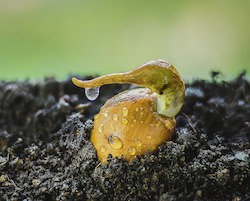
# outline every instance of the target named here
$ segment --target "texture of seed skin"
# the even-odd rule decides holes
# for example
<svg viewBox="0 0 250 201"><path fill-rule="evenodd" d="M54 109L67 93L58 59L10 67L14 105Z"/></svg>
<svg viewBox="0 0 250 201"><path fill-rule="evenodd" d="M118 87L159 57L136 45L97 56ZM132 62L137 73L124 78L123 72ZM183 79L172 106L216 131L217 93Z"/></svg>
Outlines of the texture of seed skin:
<svg viewBox="0 0 250 201"><path fill-rule="evenodd" d="M98 157L102 162L106 162L108 155L110 154L114 157L121 157L128 161L133 160L138 155L144 155L149 150L153 152L156 151L157 147L164 142L171 139L175 125L175 119L163 117L156 113L152 113L151 110L156 111L155 97L150 90L141 88L143 89L135 89L138 91L134 94L141 94L132 100L125 102L121 101L119 106L112 106L112 101L116 100L116 96L108 100L104 106L100 109L99 118L95 120L93 129L91 135L91 139L97 151ZM128 123L126 124L122 123L123 111L122 110L118 110L117 107L122 108L129 108L127 117ZM108 119L105 115L101 115L107 111L112 117L115 113L119 119ZM119 144L114 146L114 142L118 139L110 139L110 136L116 136L122 142L122 146ZM142 110L137 110L137 105L144 105ZM103 131L99 132L100 125L105 125ZM137 114L142 111L146 114L142 116ZM108 125L115 125L116 130L112 130L112 126L106 126ZM105 144L105 151L99 149ZM144 96L149 93L152 96ZM167 128L164 125L172 125ZM127 91L126 93L131 93L131 91ZM141 121L145 122L141 125ZM131 124L135 125L131 128ZM120 147L118 149L113 147ZM150 108L152 109L146 109L143 108ZM154 126L150 126L151 123Z"/></svg>

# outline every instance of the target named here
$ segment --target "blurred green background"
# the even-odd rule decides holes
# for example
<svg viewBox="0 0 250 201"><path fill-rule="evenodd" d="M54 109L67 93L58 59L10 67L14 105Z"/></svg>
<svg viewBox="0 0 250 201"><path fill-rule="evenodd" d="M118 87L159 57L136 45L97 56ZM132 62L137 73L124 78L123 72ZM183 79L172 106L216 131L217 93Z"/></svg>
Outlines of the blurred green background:
<svg viewBox="0 0 250 201"><path fill-rule="evenodd" d="M212 0L208 1L196 0L186 1L182 0L174 1L160 0L156 1L142 0L128 0L124 1L112 0L24 0L0 0L0 78L9 80L22 79L40 80L47 76L55 76L59 79L64 79L70 74L80 74L84 75L109 73L129 70L147 61L160 58L172 63L186 79L196 77L207 78L211 70L221 70L225 76L232 77L236 75L244 69L249 73L250 69L250 0Z"/></svg>

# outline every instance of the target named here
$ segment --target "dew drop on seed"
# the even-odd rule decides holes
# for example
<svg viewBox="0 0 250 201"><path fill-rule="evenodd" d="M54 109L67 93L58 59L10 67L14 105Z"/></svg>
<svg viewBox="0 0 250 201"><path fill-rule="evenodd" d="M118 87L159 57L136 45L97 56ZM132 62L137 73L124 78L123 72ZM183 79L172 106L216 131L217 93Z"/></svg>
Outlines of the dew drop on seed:
<svg viewBox="0 0 250 201"><path fill-rule="evenodd" d="M136 150L134 146L130 146L127 151L129 155L133 155L132 156L136 154Z"/></svg>
<svg viewBox="0 0 250 201"><path fill-rule="evenodd" d="M135 141L134 141L136 146L141 147L142 144L140 140L136 138L135 137Z"/></svg>
<svg viewBox="0 0 250 201"><path fill-rule="evenodd" d="M161 125L161 121L158 121L155 123L155 127L159 127Z"/></svg>
<svg viewBox="0 0 250 201"><path fill-rule="evenodd" d="M110 127L112 131L115 131L116 129L116 127L112 124L110 124Z"/></svg>
<svg viewBox="0 0 250 201"><path fill-rule="evenodd" d="M125 107L123 107L122 109L122 113L125 117L128 113L128 109Z"/></svg>
<svg viewBox="0 0 250 201"><path fill-rule="evenodd" d="M123 147L123 143L121 139L118 137L114 136L110 136L108 139L109 144L112 148L117 150L122 148Z"/></svg>
<svg viewBox="0 0 250 201"><path fill-rule="evenodd" d="M105 152L106 150L106 148L102 145L100 148L101 153L102 152Z"/></svg>
<svg viewBox="0 0 250 201"><path fill-rule="evenodd" d="M102 133L104 129L104 125L102 123L98 128L98 132L101 133Z"/></svg>
<svg viewBox="0 0 250 201"><path fill-rule="evenodd" d="M125 118L123 118L121 123L124 125L128 124L128 120Z"/></svg>
<svg viewBox="0 0 250 201"><path fill-rule="evenodd" d="M158 115L158 113L157 112L153 112L154 117L157 117Z"/></svg>
<svg viewBox="0 0 250 201"><path fill-rule="evenodd" d="M165 122L165 127L168 129L173 129L174 125L173 126L172 122L168 121Z"/></svg>
<svg viewBox="0 0 250 201"><path fill-rule="evenodd" d="M118 115L116 114L113 115L113 120L116 121L118 120Z"/></svg>
<svg viewBox="0 0 250 201"><path fill-rule="evenodd" d="M109 111L107 109L104 113L104 116L107 117L108 117L109 113Z"/></svg>
<svg viewBox="0 0 250 201"><path fill-rule="evenodd" d="M152 136L148 134L147 136L146 134L146 138L150 140L152 137Z"/></svg>
<svg viewBox="0 0 250 201"><path fill-rule="evenodd" d="M88 100L92 101L97 99L99 95L99 91L100 87L97 87L93 88L85 88L85 94L88 99Z"/></svg>

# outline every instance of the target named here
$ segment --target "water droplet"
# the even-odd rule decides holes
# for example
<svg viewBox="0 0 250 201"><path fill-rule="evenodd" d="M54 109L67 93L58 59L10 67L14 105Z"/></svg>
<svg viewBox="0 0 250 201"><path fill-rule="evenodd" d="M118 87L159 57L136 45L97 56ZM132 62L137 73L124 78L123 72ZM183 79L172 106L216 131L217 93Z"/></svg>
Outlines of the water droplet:
<svg viewBox="0 0 250 201"><path fill-rule="evenodd" d="M116 114L113 115L113 120L116 121L118 120L118 115Z"/></svg>
<svg viewBox="0 0 250 201"><path fill-rule="evenodd" d="M172 122L168 121L165 122L165 127L168 129L173 129L174 125L173 126Z"/></svg>
<svg viewBox="0 0 250 201"><path fill-rule="evenodd" d="M144 122L144 121L140 121L142 125Z"/></svg>
<svg viewBox="0 0 250 201"><path fill-rule="evenodd" d="M157 117L158 115L158 113L157 112L153 112L154 117Z"/></svg>
<svg viewBox="0 0 250 201"><path fill-rule="evenodd" d="M128 120L125 118L123 118L121 123L124 125L128 124Z"/></svg>
<svg viewBox="0 0 250 201"><path fill-rule="evenodd" d="M106 150L106 148L102 145L100 148L101 153L102 152L105 152Z"/></svg>
<svg viewBox="0 0 250 201"><path fill-rule="evenodd" d="M141 147L142 144L141 141L136 138L135 139L135 145L139 147Z"/></svg>
<svg viewBox="0 0 250 201"><path fill-rule="evenodd" d="M97 87L93 88L85 88L85 94L87 98L91 101L96 100L98 98L99 94L99 88L101 87Z"/></svg>
<svg viewBox="0 0 250 201"><path fill-rule="evenodd" d="M159 127L161 125L161 121L160 120L156 122L155 125L157 127Z"/></svg>
<svg viewBox="0 0 250 201"><path fill-rule="evenodd" d="M99 118L99 115L98 114L94 116L94 118L95 120Z"/></svg>
<svg viewBox="0 0 250 201"><path fill-rule="evenodd" d="M112 124L110 124L110 127L112 131L115 131L116 129L116 127Z"/></svg>
<svg viewBox="0 0 250 201"><path fill-rule="evenodd" d="M150 140L152 137L152 136L148 134L147 133L146 138Z"/></svg>
<svg viewBox="0 0 250 201"><path fill-rule="evenodd" d="M110 145L113 149L117 149L117 150L122 148L123 147L123 143L121 139L119 137L115 136L109 136L108 139L108 141Z"/></svg>
<svg viewBox="0 0 250 201"><path fill-rule="evenodd" d="M98 132L101 133L102 133L104 129L104 125L102 123L98 128Z"/></svg>
<svg viewBox="0 0 250 201"><path fill-rule="evenodd" d="M125 117L128 113L128 110L125 106L123 109L122 107L122 113Z"/></svg>
<svg viewBox="0 0 250 201"><path fill-rule="evenodd" d="M136 113L138 110L139 112L139 108L135 108Z"/></svg>
<svg viewBox="0 0 250 201"><path fill-rule="evenodd" d="M135 155L136 154L136 150L134 146L130 146L127 151L129 155Z"/></svg>
<svg viewBox="0 0 250 201"><path fill-rule="evenodd" d="M104 113L104 116L107 117L108 117L109 113L109 111L107 109Z"/></svg>
<svg viewBox="0 0 250 201"><path fill-rule="evenodd" d="M140 107L140 110L143 110L143 107Z"/></svg>

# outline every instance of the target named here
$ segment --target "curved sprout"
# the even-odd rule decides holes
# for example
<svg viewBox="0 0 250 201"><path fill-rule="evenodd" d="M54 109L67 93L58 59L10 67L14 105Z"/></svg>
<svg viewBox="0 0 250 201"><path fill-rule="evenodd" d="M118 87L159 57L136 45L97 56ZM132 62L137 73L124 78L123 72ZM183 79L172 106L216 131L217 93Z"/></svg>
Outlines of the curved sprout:
<svg viewBox="0 0 250 201"><path fill-rule="evenodd" d="M83 81L72 77L72 82L77 86L83 88L92 88L99 87L103 85L117 83L122 83L135 84L141 86L146 87L153 91L157 93L157 112L168 117L174 117L180 110L183 104L185 93L185 85L182 79L176 69L172 65L167 62L163 60L156 60L144 64L138 67L131 71L123 73L117 73L106 75L91 80Z"/></svg>

